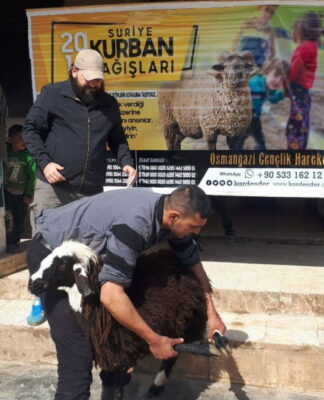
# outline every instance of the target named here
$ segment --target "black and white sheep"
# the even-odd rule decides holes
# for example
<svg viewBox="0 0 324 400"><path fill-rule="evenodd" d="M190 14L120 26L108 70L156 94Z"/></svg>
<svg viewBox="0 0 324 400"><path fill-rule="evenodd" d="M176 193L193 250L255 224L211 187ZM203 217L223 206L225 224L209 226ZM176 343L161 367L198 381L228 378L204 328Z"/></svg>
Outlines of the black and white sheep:
<svg viewBox="0 0 324 400"><path fill-rule="evenodd" d="M137 360L150 353L148 345L140 338L113 319L100 301L100 286L97 278L102 265L97 257L90 248L78 242L68 241L58 247L42 261L39 270L31 276L29 286L32 291L38 291L51 287L67 290L71 307L82 316L83 321L94 348L95 362L101 369L109 373L112 377L116 376L118 381L127 382L128 373L136 364ZM205 297L201 286L196 277L190 269L183 268L173 253L167 250L161 251L147 255L142 255L138 258L131 285L126 291L141 316L157 333L170 337L183 337L186 343L194 342L203 338L205 331L207 319ZM152 394L157 394L163 389L166 377L172 368L175 360L171 359L163 361L160 370L151 389ZM118 387L113 393L112 399L122 398L122 388Z"/></svg>
<svg viewBox="0 0 324 400"><path fill-rule="evenodd" d="M36 294L50 287L65 290L68 294L69 302L74 312L82 313L81 302L82 298L85 298L94 293L90 287L88 279L89 271L99 264L99 260L96 254L87 246L82 243L71 240L65 242L56 248L46 257L42 261L37 271L31 275L28 286L30 291Z"/></svg>
<svg viewBox="0 0 324 400"><path fill-rule="evenodd" d="M250 90L247 82L249 78L255 74L257 70L252 53L246 51L237 53L221 53L218 58L218 63L212 66L210 71L197 74L192 78L188 79L184 78L179 82L168 84L161 89L158 96L160 119L168 150L180 150L182 140L188 137L195 139L206 138L208 150L215 150L218 134L225 135L229 149L235 149L238 141L237 137L245 133L250 124L252 116L252 103Z"/></svg>

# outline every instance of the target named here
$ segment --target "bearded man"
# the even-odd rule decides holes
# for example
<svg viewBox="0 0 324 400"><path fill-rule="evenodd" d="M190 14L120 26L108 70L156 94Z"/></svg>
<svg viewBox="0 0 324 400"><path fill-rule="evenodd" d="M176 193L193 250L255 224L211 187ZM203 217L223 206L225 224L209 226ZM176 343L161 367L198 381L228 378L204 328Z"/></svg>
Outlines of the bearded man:
<svg viewBox="0 0 324 400"><path fill-rule="evenodd" d="M70 70L69 80L48 85L44 87L26 117L24 128L24 137L29 151L38 165L38 169L33 201L31 205L30 218L33 234L36 233L35 217L44 209L56 208L86 196L92 196L103 191L107 167L107 144L111 150L123 171L129 176L129 180L136 177L136 173L122 126L118 104L115 98L105 92L104 87L104 64L102 56L96 50L84 49L78 53ZM46 318L40 298L35 297L26 322L30 325L38 325L43 323Z"/></svg>
<svg viewBox="0 0 324 400"><path fill-rule="evenodd" d="M70 70L69 80L48 85L44 87L27 115L24 127L24 137L28 149L38 164L38 169L34 200L31 206L31 222L34 227L33 220L42 209L54 208L68 203L83 196L90 196L102 192L105 181L107 165L107 145L109 146L122 170L131 178L136 176L127 142L121 123L120 113L117 100L106 92L104 88L104 64L103 59L99 52L91 49L83 49L78 53Z"/></svg>

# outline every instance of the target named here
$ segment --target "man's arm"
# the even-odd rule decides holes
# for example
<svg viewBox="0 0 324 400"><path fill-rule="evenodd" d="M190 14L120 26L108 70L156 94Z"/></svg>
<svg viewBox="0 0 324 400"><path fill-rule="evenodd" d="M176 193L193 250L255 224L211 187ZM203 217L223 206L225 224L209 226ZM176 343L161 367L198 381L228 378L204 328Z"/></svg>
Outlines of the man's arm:
<svg viewBox="0 0 324 400"><path fill-rule="evenodd" d="M26 142L27 148L35 160L38 166L42 170L52 161L47 151L44 143L46 135L48 132L48 124L47 120L48 116L48 108L47 104L48 102L47 98L48 96L46 87L42 91L31 108L25 120L23 136Z"/></svg>
<svg viewBox="0 0 324 400"><path fill-rule="evenodd" d="M139 314L131 301L125 292L122 285L112 282L107 282L102 285L101 290L100 299L102 303L109 312L119 323L139 336L148 344L151 352L156 359L165 359L177 356L178 353L175 351L173 346L180 343L183 343L183 339L172 339L158 334L150 328Z"/></svg>
<svg viewBox="0 0 324 400"><path fill-rule="evenodd" d="M200 260L199 248L196 241L192 236L187 236L181 239L173 238L169 239L168 241L171 247L175 252L182 264L192 269L204 289L207 308L208 326L208 338L211 339L215 330L218 330L222 334L225 332L226 328L215 308L212 299L212 293L208 278L204 270Z"/></svg>
<svg viewBox="0 0 324 400"><path fill-rule="evenodd" d="M132 157L130 153L128 144L126 136L123 129L121 117L118 102L114 100L115 113L118 119L117 122L109 133L107 137L107 143L112 152L116 158L118 164L129 177L130 178L135 181L137 177L137 173L133 166L134 165Z"/></svg>
<svg viewBox="0 0 324 400"><path fill-rule="evenodd" d="M192 269L200 282L202 286L205 293L205 297L207 306L208 328L208 339L212 339L213 334L216 329L222 334L224 334L226 330L226 327L221 318L217 312L213 303L212 296L212 291L209 282L208 278L204 269L201 262L200 262L192 267Z"/></svg>
<svg viewBox="0 0 324 400"><path fill-rule="evenodd" d="M49 128L48 125L48 118L49 90L45 87L40 94L34 104L31 108L25 120L23 136L26 142L27 148L37 163L38 167L42 170L47 181L52 184L61 181L65 181L64 177L60 172L65 168L62 166L52 161L45 145L45 138L48 133Z"/></svg>

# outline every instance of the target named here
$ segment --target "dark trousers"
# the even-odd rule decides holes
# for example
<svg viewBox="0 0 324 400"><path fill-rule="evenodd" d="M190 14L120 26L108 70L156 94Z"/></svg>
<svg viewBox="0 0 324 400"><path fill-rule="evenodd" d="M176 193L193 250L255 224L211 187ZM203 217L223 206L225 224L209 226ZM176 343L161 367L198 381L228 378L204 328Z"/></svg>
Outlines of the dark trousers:
<svg viewBox="0 0 324 400"><path fill-rule="evenodd" d="M9 192L5 189L4 192L5 201L6 217L6 230L7 244L18 244L21 238L21 235L24 229L24 224L28 205L22 202L23 195L16 195Z"/></svg>
<svg viewBox="0 0 324 400"><path fill-rule="evenodd" d="M69 304L66 292L62 290L51 290L49 289L40 296L44 307L50 328L51 335L56 347L58 364L58 381L57 388L54 400L88 400L90 397L90 386L92 381L93 354L91 345ZM32 240L27 253L27 265L31 275L38 270L40 263L51 251L40 243L41 234L36 234Z"/></svg>

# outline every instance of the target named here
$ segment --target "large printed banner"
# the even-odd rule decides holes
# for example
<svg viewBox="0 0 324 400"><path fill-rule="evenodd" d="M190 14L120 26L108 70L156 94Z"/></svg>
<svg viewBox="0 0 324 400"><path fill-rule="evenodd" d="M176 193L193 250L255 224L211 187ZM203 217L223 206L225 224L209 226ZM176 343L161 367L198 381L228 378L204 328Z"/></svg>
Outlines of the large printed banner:
<svg viewBox="0 0 324 400"><path fill-rule="evenodd" d="M288 1L270 5L259 1L223 2L162 3L31 10L27 11L34 98L45 84L67 79L70 67L77 52L84 48L96 49L103 56L105 64L105 89L118 99L124 129L139 172L138 186L155 188L166 192L182 184L199 184L208 194L221 195L306 197L324 197L324 38L321 38L324 7L314 1ZM108 151L107 187L124 186L126 179Z"/></svg>

